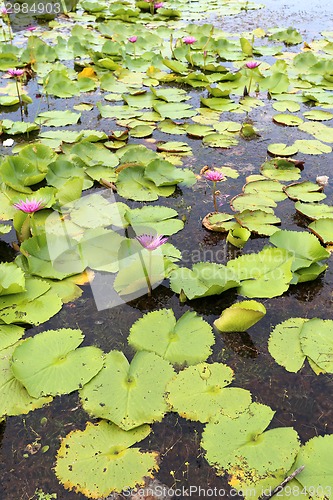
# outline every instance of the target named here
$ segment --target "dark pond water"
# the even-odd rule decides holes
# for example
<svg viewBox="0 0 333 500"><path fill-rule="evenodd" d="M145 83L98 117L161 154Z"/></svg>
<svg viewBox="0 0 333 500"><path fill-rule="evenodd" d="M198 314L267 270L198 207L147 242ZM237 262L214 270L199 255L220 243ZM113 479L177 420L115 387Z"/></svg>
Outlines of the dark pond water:
<svg viewBox="0 0 333 500"><path fill-rule="evenodd" d="M231 366L235 372L235 385L250 390L255 401L269 405L276 411L274 426L294 426L303 443L314 436L333 432L333 408L331 403L333 391L333 378L327 375L316 376L307 364L297 375L289 373L275 363L267 351L267 342L272 326L292 316L332 318L332 302L333 264L331 256L327 272L316 281L292 287L281 297L262 301L267 309L267 315L248 334L216 334L216 342L210 361L221 361ZM61 438L74 429L83 429L89 417L80 406L78 395L74 394L57 398L48 406L22 417L12 417L0 426L1 445L0 450L0 500L29 500L38 487L49 493L57 493L57 498L63 500L82 500L84 496L63 490L53 473L54 459ZM75 303L65 305L60 313L47 323L27 331L28 335L52 328L79 327L85 334L85 345L95 344L107 352L113 349L121 349L130 357L134 354L127 344L128 328L144 313L162 308L172 308L177 318L187 310L195 310L211 323L218 317L223 309L231 305L237 297L235 291L181 305L165 281L150 298L143 297L129 304L98 312L88 285L84 289L84 293ZM226 498L229 490L226 480L218 477L205 460L199 445L203 426L183 419L170 412L161 423L153 425L153 433L141 444L144 449L159 450L161 457L160 470L156 477L170 487L200 486L204 488L226 488ZM239 250L227 244L223 235L206 231L201 225L202 218L213 209L209 186L201 180L193 190L178 191L169 199L160 199L158 203L176 208L180 215L187 216L184 230L169 240L182 251L184 265L190 266L191 260L212 260L222 263L241 254ZM294 139L301 138L301 132L281 127L270 127L271 116L264 107L264 111L252 111L250 117L262 135L258 141L248 142L241 140L238 146L229 150L203 149L201 142L186 138L193 150L193 156L185 158L184 165L190 166L197 174L204 165L214 166L228 165L238 169L240 178L223 183L224 193L232 196L239 193L247 175L257 173L266 156L267 142L286 142L292 133ZM252 11L221 21L225 30L236 31L261 27L292 25L311 36L332 28L333 4L305 1L299 2L266 0L267 10ZM333 154L303 158L306 164L301 179L315 180L316 175L331 175ZM293 202L286 200L278 205L276 213L282 220L284 229L306 228L306 221L295 213ZM97 110L83 115L80 127L109 131L115 128L113 121L99 118ZM260 250L268 241L264 238L256 238L247 243L243 253ZM27 445L35 443L50 447L46 453L38 452L25 458ZM29 108L28 120L48 107L43 98ZM9 245L2 244L0 251L4 260L10 260L13 255ZM49 109L59 109L60 100L50 98ZM170 136L154 132L155 139L170 140ZM332 189L328 187L326 203L332 204ZM78 98L66 101L68 108L79 102ZM18 117L17 112L8 113L7 118ZM101 96L95 96L91 101L99 100ZM140 206L137 202L129 205Z"/></svg>

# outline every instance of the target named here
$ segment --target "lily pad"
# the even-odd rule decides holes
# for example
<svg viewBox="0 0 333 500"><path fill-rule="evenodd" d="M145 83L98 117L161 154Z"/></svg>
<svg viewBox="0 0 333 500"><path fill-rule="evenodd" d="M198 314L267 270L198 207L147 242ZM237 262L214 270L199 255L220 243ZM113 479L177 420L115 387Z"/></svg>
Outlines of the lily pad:
<svg viewBox="0 0 333 500"><path fill-rule="evenodd" d="M332 119L333 117L333 113L327 111L319 110L313 110L303 113L303 114L307 119L315 121L327 121Z"/></svg>
<svg viewBox="0 0 333 500"><path fill-rule="evenodd" d="M316 221L312 222L308 227L314 235L315 234L324 244L329 245L333 245L333 217L332 219L328 218L323 218Z"/></svg>
<svg viewBox="0 0 333 500"><path fill-rule="evenodd" d="M106 497L113 491L120 492L128 488L132 488L138 484L143 484L143 477L152 477L152 471L158 469L156 452L142 452L137 448L129 448L135 443L142 440L150 434L150 427L145 425L126 432L115 425L102 421L96 424L88 423L84 431L77 430L70 433L63 439L57 454L55 472L58 479L66 488L82 494L89 498L97 499L102 497Z"/></svg>
<svg viewBox="0 0 333 500"><path fill-rule="evenodd" d="M169 236L178 232L184 227L184 223L180 220L175 218L179 215L176 210L168 207L160 206L147 206L126 211L125 218L137 234L141 234L146 233L151 234L152 230L157 234Z"/></svg>
<svg viewBox="0 0 333 500"><path fill-rule="evenodd" d="M263 195L268 197L276 202L282 201L287 198L286 194L284 193L282 184L276 180L269 180L264 178L258 180L254 180L249 182L244 186L243 191L246 194L255 194L259 196Z"/></svg>
<svg viewBox="0 0 333 500"><path fill-rule="evenodd" d="M295 203L295 207L296 211L307 217L312 220L316 220L320 219L327 218L333 219L333 206L328 205L320 203L321 204L315 203L303 203L299 201Z"/></svg>
<svg viewBox="0 0 333 500"><path fill-rule="evenodd" d="M291 256L293 255L292 271L295 271L301 268L308 267L313 263L327 259L330 255L328 251L323 248L319 241L314 235L304 231L296 231L282 230L270 236L270 242L277 247L289 251Z"/></svg>
<svg viewBox="0 0 333 500"><path fill-rule="evenodd" d="M204 429L201 445L206 451L206 458L210 464L216 467L219 473L227 472L231 477L229 482L237 489L245 492L250 487L256 499L262 493L262 484L269 485L272 489L280 483L279 475L283 472L287 473L294 461L299 450L300 445L297 433L292 427L276 428L264 432L272 419L274 412L267 406L256 403L252 403L245 411L234 418L222 415L213 422L209 422Z"/></svg>
<svg viewBox="0 0 333 500"><path fill-rule="evenodd" d="M7 348L11 346L20 340L24 334L24 328L14 325L0 325L0 351Z"/></svg>
<svg viewBox="0 0 333 500"><path fill-rule="evenodd" d="M268 178L277 180L287 182L299 179L301 169L293 162L283 159L276 158L276 159L268 161L262 164L261 168L260 168L262 175Z"/></svg>
<svg viewBox="0 0 333 500"><path fill-rule="evenodd" d="M219 212L217 213L213 212L205 216L201 224L207 229L211 231L222 232L226 232L235 226L236 223L233 215L227 213Z"/></svg>
<svg viewBox="0 0 333 500"><path fill-rule="evenodd" d="M279 324L272 330L268 344L268 349L271 355L279 365L283 366L287 371L296 373L301 369L306 358L305 354L303 353L300 341L300 333L304 325L307 320L302 318L289 318L289 319Z"/></svg>
<svg viewBox="0 0 333 500"><path fill-rule="evenodd" d="M227 415L231 417L236 417L238 413L244 411L251 403L251 393L247 390L236 388L226 388L231 382L233 378L233 371L227 365L220 363L199 363L201 364L189 367L179 373L167 386L167 400L173 410L178 412L181 416L187 419L205 422L218 418L222 415Z"/></svg>
<svg viewBox="0 0 333 500"><path fill-rule="evenodd" d="M5 295L14 294L25 291L25 279L24 272L16 264L12 263L0 263L0 295Z"/></svg>
<svg viewBox="0 0 333 500"><path fill-rule="evenodd" d="M159 196L170 196L176 190L174 185L163 186L159 187L155 185L156 184L145 177L145 171L144 167L138 166L127 168L121 171L118 176L117 185L118 193L123 197L137 201L152 201L157 200Z"/></svg>
<svg viewBox="0 0 333 500"><path fill-rule="evenodd" d="M309 440L301 448L297 456L296 461L291 470L295 470L301 466L305 466L303 471L297 475L297 482L301 485L298 489L305 488L308 495L315 500L320 500L324 498L330 498L333 486L332 465L330 459L333 442L333 435L316 436Z"/></svg>
<svg viewBox="0 0 333 500"><path fill-rule="evenodd" d="M295 115L283 114L278 114L273 116L274 123L275 122L283 125L290 126L297 126L303 123L302 119Z"/></svg>
<svg viewBox="0 0 333 500"><path fill-rule="evenodd" d="M314 155L333 152L332 151L332 147L329 146L323 143L318 140L297 140L294 142L294 146L299 149L298 150L300 153Z"/></svg>
<svg viewBox="0 0 333 500"><path fill-rule="evenodd" d="M54 395L70 393L81 387L94 377L101 369L103 365L103 354L101 350L92 346L76 349L82 343L84 336L80 330L64 329L45 331L27 339L14 350L11 367L14 375L25 387L31 396L38 397L45 395Z"/></svg>
<svg viewBox="0 0 333 500"><path fill-rule="evenodd" d="M74 113L69 110L64 111L51 111L40 113L35 120L38 125L43 125L51 127L56 127L60 126L73 125L77 123L81 116L81 113Z"/></svg>
<svg viewBox="0 0 333 500"><path fill-rule="evenodd" d="M259 321L266 313L266 309L263 304L253 300L248 301L244 301L236 303L224 310L219 318L214 321L214 325L220 332L244 332Z"/></svg>
<svg viewBox="0 0 333 500"><path fill-rule="evenodd" d="M304 181L299 183L295 183L285 187L284 190L288 197L295 201L310 202L315 202L320 201L326 198L326 195L322 191L322 187L315 183L308 181Z"/></svg>
<svg viewBox="0 0 333 500"><path fill-rule="evenodd" d="M192 269L181 267L171 273L170 280L170 286L173 291L179 294L181 293L191 300L196 298L219 294L231 288L237 287L239 283L236 273L232 270L230 271L226 266L207 262L201 262L193 265Z"/></svg>
<svg viewBox="0 0 333 500"><path fill-rule="evenodd" d="M232 209L236 211L251 210L260 210L264 211L268 213L273 213L272 206L274 209L277 205L273 199L269 198L269 193L265 193L255 194L250 193L242 194L236 196L231 200L230 204Z"/></svg>
<svg viewBox="0 0 333 500"><path fill-rule="evenodd" d="M18 342L0 351L0 372L1 376L0 399L0 416L12 416L25 414L35 409L40 408L52 401L52 397L47 397L35 398L30 396L24 386L15 378L11 369L10 361L13 352L19 344Z"/></svg>
<svg viewBox="0 0 333 500"><path fill-rule="evenodd" d="M154 311L145 315L132 325L128 339L129 344L137 350L144 350L154 352L163 358L174 364L195 364L206 360L211 353L211 347L214 342L214 337L210 326L202 318L197 316L195 312L187 311L177 322L172 309L163 309L158 311Z"/></svg>
<svg viewBox="0 0 333 500"><path fill-rule="evenodd" d="M270 144L267 148L268 153L272 155L282 157L286 157L295 155L298 151L297 147L293 146L288 146L287 144L281 143L273 143L275 144Z"/></svg>
<svg viewBox="0 0 333 500"><path fill-rule="evenodd" d="M227 267L240 280L241 284L238 290L239 294L243 295L250 298L269 298L281 295L288 289L293 276L291 269L293 260L289 252L280 248L265 247L261 252L243 255L228 262Z"/></svg>
<svg viewBox="0 0 333 500"><path fill-rule="evenodd" d="M235 218L240 225L246 228L250 231L260 235L269 236L280 230L274 224L280 224L281 220L272 213L268 213L262 210L245 210L235 215Z"/></svg>
<svg viewBox="0 0 333 500"><path fill-rule="evenodd" d="M172 378L174 371L169 363L152 352L141 351L136 354L130 364L122 352L118 351L112 351L106 356L103 370L79 392L84 409L93 416L108 419L127 431L146 423L151 423L155 421L161 421L168 408L164 399L164 395L167 382Z"/></svg>

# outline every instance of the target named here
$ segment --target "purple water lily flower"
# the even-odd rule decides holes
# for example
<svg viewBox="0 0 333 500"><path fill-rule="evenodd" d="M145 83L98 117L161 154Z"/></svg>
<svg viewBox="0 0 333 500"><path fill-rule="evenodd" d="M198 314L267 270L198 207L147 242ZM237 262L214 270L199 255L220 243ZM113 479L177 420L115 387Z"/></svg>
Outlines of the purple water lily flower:
<svg viewBox="0 0 333 500"><path fill-rule="evenodd" d="M183 42L188 45L191 45L196 42L196 38L193 36L186 36L183 38Z"/></svg>
<svg viewBox="0 0 333 500"><path fill-rule="evenodd" d="M204 177L208 180L215 182L226 180L224 174L215 170L208 170L204 173Z"/></svg>
<svg viewBox="0 0 333 500"><path fill-rule="evenodd" d="M7 73L10 77L14 77L17 78L23 75L24 74L24 70L18 69L9 69L8 68Z"/></svg>
<svg viewBox="0 0 333 500"><path fill-rule="evenodd" d="M130 43L134 43L136 42L138 37L134 35L134 36L129 37L128 40Z"/></svg>
<svg viewBox="0 0 333 500"><path fill-rule="evenodd" d="M245 63L246 67L250 69L254 69L260 65L262 63L260 63L256 61L249 61Z"/></svg>
<svg viewBox="0 0 333 500"><path fill-rule="evenodd" d="M19 202L15 203L14 204L15 207L20 210L26 213L31 214L36 212L43 208L44 208L45 204L44 200L38 200L34 198L30 199L30 201L27 197L26 200L20 200Z"/></svg>
<svg viewBox="0 0 333 500"><path fill-rule="evenodd" d="M152 251L156 249L162 245L167 242L168 238L164 237L161 235L156 235L156 236L149 234L141 234L143 235L136 236L136 238L143 247L148 250Z"/></svg>

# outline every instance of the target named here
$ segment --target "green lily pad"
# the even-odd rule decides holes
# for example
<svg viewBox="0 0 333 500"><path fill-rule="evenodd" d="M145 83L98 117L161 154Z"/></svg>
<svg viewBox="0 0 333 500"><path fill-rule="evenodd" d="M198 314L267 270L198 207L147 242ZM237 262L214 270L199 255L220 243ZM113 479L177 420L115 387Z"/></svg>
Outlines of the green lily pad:
<svg viewBox="0 0 333 500"><path fill-rule="evenodd" d="M229 481L236 489L244 491L251 487L255 499L261 495L263 483L274 489L281 481L279 477L282 472L287 473L294 461L299 450L300 445L297 433L293 428L288 427L271 429L265 432L264 431L272 419L274 413L269 407L253 402L246 410L235 418L223 415L219 416L215 422L209 422L204 429L201 445L206 451L206 458L210 464L216 467L219 473L227 472L231 477Z"/></svg>
<svg viewBox="0 0 333 500"><path fill-rule="evenodd" d="M0 325L0 351L7 348L11 346L20 340L24 334L24 328L14 325Z"/></svg>
<svg viewBox="0 0 333 500"><path fill-rule="evenodd" d="M184 223L180 220L174 218L178 216L178 214L174 209L167 207L154 205L156 206L147 206L126 211L125 218L137 234L142 234L146 233L151 234L152 230L157 234L169 236L178 232L184 227Z"/></svg>
<svg viewBox="0 0 333 500"><path fill-rule="evenodd" d="M155 128L156 127L145 125L137 125L131 129L129 135L132 137L139 138L143 138L151 136Z"/></svg>
<svg viewBox="0 0 333 500"><path fill-rule="evenodd" d="M207 262L201 262L193 265L192 269L181 267L171 273L170 280L170 287L174 292L179 294L181 293L191 300L196 298L219 294L231 288L237 287L239 283L236 273L234 273L232 269L230 272L226 266Z"/></svg>
<svg viewBox="0 0 333 500"><path fill-rule="evenodd" d="M76 349L82 343L84 336L80 330L64 329L45 331L23 341L15 350L13 354L11 367L14 375L25 387L31 396L36 397L47 395L67 394L74 391L90 381L101 369L103 365L103 352L99 349L92 346Z"/></svg>
<svg viewBox="0 0 333 500"><path fill-rule="evenodd" d="M175 190L175 185L167 186L163 186L159 187L155 185L156 184L145 177L145 171L144 167L138 166L130 167L123 170L118 174L117 187L118 193L123 197L137 201L152 201L157 200L159 196L170 196Z"/></svg>
<svg viewBox="0 0 333 500"><path fill-rule="evenodd" d="M145 177L159 187L167 186L171 186L177 184L182 184L188 187L196 183L196 179L195 175L191 170L187 169L183 169L177 168L169 162L161 159L157 159L152 161L146 166L145 173Z"/></svg>
<svg viewBox="0 0 333 500"><path fill-rule="evenodd" d="M329 143L333 143L333 132L331 127L315 122L306 122L301 125L300 125L299 129L312 135L319 141L327 142Z"/></svg>
<svg viewBox="0 0 333 500"><path fill-rule="evenodd" d="M160 101L155 101L153 105L153 109L160 114L163 119L168 118L172 120L176 120L181 119L193 117L197 114L197 111L192 108L190 104L182 103L183 102L177 103L168 103Z"/></svg>
<svg viewBox="0 0 333 500"><path fill-rule="evenodd" d="M81 116L81 113L74 113L69 110L64 111L51 111L40 113L36 118L36 123L41 126L42 125L52 127L56 127L69 125L73 125L77 123Z"/></svg>
<svg viewBox="0 0 333 500"><path fill-rule="evenodd" d="M287 370L291 372L296 372L300 370L304 363L305 359L308 359L310 365L316 373L333 373L333 344L332 339L333 321L314 318L309 320L301 318L290 318L275 327L271 333L269 340L268 348L270 353L277 363L281 365Z"/></svg>
<svg viewBox="0 0 333 500"><path fill-rule="evenodd" d="M302 318L289 318L289 319L279 324L272 330L268 344L268 349L271 355L279 365L283 366L287 371L296 373L301 369L306 358L305 354L303 353L300 341L300 333L304 325L307 320Z"/></svg>
<svg viewBox="0 0 333 500"><path fill-rule="evenodd" d="M236 223L233 215L226 213L221 212L215 213L216 212L206 215L203 220L202 224L205 228L211 231L222 232L227 232L234 227Z"/></svg>
<svg viewBox="0 0 333 500"><path fill-rule="evenodd" d="M33 300L29 300L29 299L21 301L0 311L0 319L3 323L10 324L14 323L38 325L45 322L61 310L62 306L62 301L56 294L49 291Z"/></svg>
<svg viewBox="0 0 333 500"><path fill-rule="evenodd" d="M104 369L79 392L84 409L91 415L110 420L123 429L127 431L146 423L151 423L155 421L161 421L168 408L164 399L164 395L167 382L172 378L174 371L169 363L152 352L141 351L136 354L130 364L122 352L118 351L112 351L106 355Z"/></svg>
<svg viewBox="0 0 333 500"><path fill-rule="evenodd" d="M259 321L266 313L266 309L263 304L253 300L248 301L244 301L236 303L224 310L219 318L214 321L214 325L220 332L244 332Z"/></svg>
<svg viewBox="0 0 333 500"><path fill-rule="evenodd" d="M301 466L305 466L303 471L297 475L297 480L300 485L299 489L305 488L308 495L315 500L320 500L324 498L330 498L333 486L332 471L332 467L330 459L333 442L333 435L316 436L309 440L301 448L297 456L296 461L291 470L295 470Z"/></svg>
<svg viewBox="0 0 333 500"><path fill-rule="evenodd" d="M0 295L4 295L15 294L25 291L25 279L24 272L16 264L12 263L0 263Z"/></svg>
<svg viewBox="0 0 333 500"><path fill-rule="evenodd" d="M303 120L297 116L289 114L278 114L273 116L274 123L275 122L283 125L290 126L297 126L303 123Z"/></svg>
<svg viewBox="0 0 333 500"><path fill-rule="evenodd" d="M234 223L236 224L232 227L230 227L227 237L227 242L230 243L238 248L243 248L249 239L251 235L251 233L247 228L243 227L238 223Z"/></svg>
<svg viewBox="0 0 333 500"><path fill-rule="evenodd" d="M158 311L154 311L145 315L132 325L128 339L129 344L137 350L144 350L153 352L172 363L189 365L198 363L206 360L211 353L211 347L214 342L214 337L210 326L202 318L197 316L195 312L187 312L176 322L172 309L163 309Z"/></svg>
<svg viewBox="0 0 333 500"><path fill-rule="evenodd" d="M235 145L237 145L238 141L237 139L227 134L211 133L212 134L207 134L203 139L203 144L212 147L229 148Z"/></svg>
<svg viewBox="0 0 333 500"><path fill-rule="evenodd" d="M39 125L35 123L25 122L19 121L15 122L11 120L6 119L2 121L1 126L4 132L9 135L15 135L29 133L29 132L39 130Z"/></svg>
<svg viewBox="0 0 333 500"><path fill-rule="evenodd" d="M295 183L285 187L284 190L290 199L297 201L308 202L315 202L320 201L326 198L326 195L322 191L322 187L315 183L308 181L304 181L299 183Z"/></svg>
<svg viewBox="0 0 333 500"><path fill-rule="evenodd" d="M272 106L275 110L283 112L286 111L292 112L296 112L300 111L300 106L297 102L291 101L285 100L287 101L280 101L274 102Z"/></svg>
<svg viewBox="0 0 333 500"><path fill-rule="evenodd" d="M298 150L300 153L314 155L332 152L332 148L329 146L323 143L318 140L297 140L294 142L294 146L299 149Z"/></svg>
<svg viewBox="0 0 333 500"><path fill-rule="evenodd" d="M299 201L295 203L295 207L296 211L307 217L312 220L316 220L320 219L327 218L333 219L333 207L325 204L319 203L321 204L315 203L303 203Z"/></svg>
<svg viewBox="0 0 333 500"><path fill-rule="evenodd" d="M239 294L243 295L250 298L269 298L281 295L288 289L293 276L291 269L293 260L289 252L280 248L266 247L258 253L246 254L228 262L227 267L240 280L241 284L238 290Z"/></svg>
<svg viewBox="0 0 333 500"><path fill-rule="evenodd" d="M276 32L274 29L274 33L268 38L275 40L281 41L285 43L287 45L296 45L302 42L302 37L299 32L295 29L291 27L288 28L284 30L282 30L277 29Z"/></svg>
<svg viewBox="0 0 333 500"><path fill-rule="evenodd" d="M88 423L84 431L77 430L70 433L63 439L57 454L55 472L58 479L66 488L82 494L89 498L96 498L107 497L110 493L115 491L119 493L127 488L133 488L137 485L145 483L143 477L152 477L152 471L158 469L156 452L142 452L137 448L129 448L135 443L142 440L150 434L150 428L147 424L126 432L115 425L101 420L98 424Z"/></svg>
<svg viewBox="0 0 333 500"><path fill-rule="evenodd" d="M287 144L281 143L273 143L275 144L270 144L267 148L268 153L275 156L286 157L295 155L298 151L297 147L293 146L288 146Z"/></svg>
<svg viewBox="0 0 333 500"><path fill-rule="evenodd" d="M202 138L209 134L213 132L214 130L213 128L206 125L194 124L190 125L186 128L186 132L189 136L197 138Z"/></svg>
<svg viewBox="0 0 333 500"><path fill-rule="evenodd" d="M250 231L260 235L269 236L273 234L277 231L279 231L279 228L275 227L274 224L280 224L281 220L272 213L268 213L262 210L245 210L235 215L235 218L240 225L246 228Z"/></svg>
<svg viewBox="0 0 333 500"><path fill-rule="evenodd" d="M314 235L304 231L296 231L282 230L270 236L270 242L277 247L289 251L291 256L293 255L292 271L295 271L301 268L308 267L313 263L329 258L329 252L323 248L319 241Z"/></svg>
<svg viewBox="0 0 333 500"><path fill-rule="evenodd" d="M333 218L323 218L316 221L312 222L308 227L314 235L315 234L324 244L329 245L333 245Z"/></svg>
<svg viewBox="0 0 333 500"><path fill-rule="evenodd" d="M251 393L243 389L235 388L226 388L231 382L233 378L233 372L230 367L221 363L201 363L194 366L191 366L180 372L167 386L167 400L173 410L178 412L181 416L187 419L205 422L218 418L222 415L227 415L231 417L236 417L238 413L244 411L251 403Z"/></svg>
<svg viewBox="0 0 333 500"><path fill-rule="evenodd" d="M319 110L313 110L303 113L303 114L307 119L315 121L327 121L332 119L333 117L333 113L327 111Z"/></svg>
<svg viewBox="0 0 333 500"><path fill-rule="evenodd" d="M277 159L269 160L262 164L260 170L263 175L268 178L286 182L298 180L300 176L300 168L294 163L285 159L275 158Z"/></svg>
<svg viewBox="0 0 333 500"><path fill-rule="evenodd" d="M277 205L275 201L267 196L265 192L264 193L254 194L250 193L242 194L236 196L231 200L230 204L232 209L236 211L251 210L260 210L265 211L268 213L273 213L272 207L276 207Z"/></svg>
<svg viewBox="0 0 333 500"><path fill-rule="evenodd" d="M243 191L246 194L255 194L259 196L264 195L276 202L282 201L287 198L286 194L284 193L282 184L276 180L268 180L264 178L258 180L254 180L249 182L244 186Z"/></svg>
<svg viewBox="0 0 333 500"><path fill-rule="evenodd" d="M13 352L19 344L18 342L0 351L0 372L1 376L0 399L0 416L10 416L26 414L31 411L51 402L53 398L51 397L47 397L35 398L30 396L24 386L15 378L11 369L10 361Z"/></svg>

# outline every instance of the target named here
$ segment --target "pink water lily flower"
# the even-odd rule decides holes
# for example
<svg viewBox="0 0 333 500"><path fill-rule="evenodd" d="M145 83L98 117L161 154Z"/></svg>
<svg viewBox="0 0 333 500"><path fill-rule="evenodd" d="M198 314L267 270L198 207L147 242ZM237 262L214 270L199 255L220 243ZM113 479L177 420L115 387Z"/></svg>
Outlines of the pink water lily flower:
<svg viewBox="0 0 333 500"><path fill-rule="evenodd" d="M5 7L1 7L0 10L0 15L5 16L6 16L11 12Z"/></svg>
<svg viewBox="0 0 333 500"><path fill-rule="evenodd" d="M26 28L26 30L31 32L36 30L38 28L35 26L30 26Z"/></svg>
<svg viewBox="0 0 333 500"><path fill-rule="evenodd" d="M163 2L157 2L159 3L155 3L154 6L154 7L156 10L164 7L164 3Z"/></svg>
<svg viewBox="0 0 333 500"><path fill-rule="evenodd" d="M195 37L193 36L186 36L183 38L183 42L186 44L191 45L197 41Z"/></svg>
<svg viewBox="0 0 333 500"><path fill-rule="evenodd" d="M129 37L128 40L130 43L134 43L136 42L138 37L134 35L134 36Z"/></svg>
<svg viewBox="0 0 333 500"><path fill-rule="evenodd" d="M256 61L249 61L245 63L246 67L250 69L254 69L260 65L262 63L260 63Z"/></svg>
<svg viewBox="0 0 333 500"><path fill-rule="evenodd" d="M14 204L15 207L20 210L26 213L31 214L29 213L34 213L39 210L43 208L44 208L45 204L44 200L38 200L34 198L30 199L30 201L27 197L26 200L20 200L19 202L15 203Z"/></svg>
<svg viewBox="0 0 333 500"><path fill-rule="evenodd" d="M224 174L215 170L208 170L204 173L204 177L208 180L215 182L226 180Z"/></svg>
<svg viewBox="0 0 333 500"><path fill-rule="evenodd" d="M9 69L8 68L7 73L10 77L14 77L17 78L23 75L24 74L24 70L18 69Z"/></svg>
<svg viewBox="0 0 333 500"><path fill-rule="evenodd" d="M136 236L137 241L146 249L152 251L156 249L162 245L167 242L168 238L164 237L161 235L156 235L156 236L149 234L141 234L143 235Z"/></svg>

